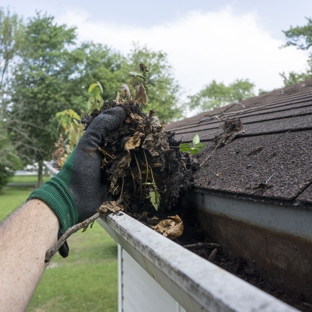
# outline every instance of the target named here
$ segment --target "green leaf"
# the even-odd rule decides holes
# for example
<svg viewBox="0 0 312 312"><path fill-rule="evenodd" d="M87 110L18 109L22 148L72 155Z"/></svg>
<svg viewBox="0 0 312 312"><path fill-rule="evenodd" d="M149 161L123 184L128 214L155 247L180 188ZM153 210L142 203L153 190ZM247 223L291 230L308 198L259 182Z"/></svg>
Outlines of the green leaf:
<svg viewBox="0 0 312 312"><path fill-rule="evenodd" d="M101 99L101 94L100 96L101 92L100 90L97 86L97 88L92 89L92 91L90 92L92 96L94 96L96 98L100 97Z"/></svg>
<svg viewBox="0 0 312 312"><path fill-rule="evenodd" d="M92 83L89 88L88 91L88 93L91 93L94 88L98 87L97 81L96 83Z"/></svg>
<svg viewBox="0 0 312 312"><path fill-rule="evenodd" d="M203 143L196 143L195 145L194 143L194 148L196 148L200 150L201 149L205 147L205 144Z"/></svg>
<svg viewBox="0 0 312 312"><path fill-rule="evenodd" d="M152 204L156 210L158 210L160 202L160 195L155 189L154 191L150 191L149 193L149 197Z"/></svg>
<svg viewBox="0 0 312 312"><path fill-rule="evenodd" d="M98 87L98 83L94 83L90 85L88 91L88 93L91 93L94 88Z"/></svg>
<svg viewBox="0 0 312 312"><path fill-rule="evenodd" d="M198 153L200 151L196 148L192 148L190 152L190 154L194 155Z"/></svg>
<svg viewBox="0 0 312 312"><path fill-rule="evenodd" d="M180 144L180 151L185 152L190 151L191 149L191 145L188 143L184 143Z"/></svg>
<svg viewBox="0 0 312 312"><path fill-rule="evenodd" d="M91 96L88 101L87 103L88 107L88 112L90 113L95 109L99 109L101 105L93 96Z"/></svg>
<svg viewBox="0 0 312 312"><path fill-rule="evenodd" d="M135 72L131 71L130 73L129 71L129 75L133 76L134 77L140 77L144 79L144 76L142 74Z"/></svg>
<svg viewBox="0 0 312 312"><path fill-rule="evenodd" d="M73 110L72 109L68 109L67 111L66 109L66 112L69 117L73 119L79 120L80 121L81 119L79 115Z"/></svg>
<svg viewBox="0 0 312 312"><path fill-rule="evenodd" d="M103 89L103 88L100 82L98 81L97 80L97 84L102 94L104 92Z"/></svg>
<svg viewBox="0 0 312 312"><path fill-rule="evenodd" d="M199 143L200 143L200 138L198 134L196 134L193 139L193 144L194 146Z"/></svg>
<svg viewBox="0 0 312 312"><path fill-rule="evenodd" d="M101 103L102 99L100 95L101 94L96 94L98 95L94 96L94 99L96 103Z"/></svg>

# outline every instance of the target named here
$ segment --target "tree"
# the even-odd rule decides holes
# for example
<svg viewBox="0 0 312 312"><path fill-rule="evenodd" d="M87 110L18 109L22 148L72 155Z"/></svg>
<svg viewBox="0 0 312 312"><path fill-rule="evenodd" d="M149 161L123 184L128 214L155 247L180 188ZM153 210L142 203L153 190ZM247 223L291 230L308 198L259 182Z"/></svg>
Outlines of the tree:
<svg viewBox="0 0 312 312"><path fill-rule="evenodd" d="M254 84L247 79L237 79L232 83L227 86L223 83L217 83L214 79L210 84L206 86L195 95L189 96L189 100L188 105L191 109L198 108L202 111L204 111L218 107L223 106L227 104L236 102L241 101L247 98L254 96L253 90Z"/></svg>
<svg viewBox="0 0 312 312"><path fill-rule="evenodd" d="M2 8L0 8L0 189L7 183L8 179L12 172L20 167L21 163L17 155L17 153L14 147L10 142L6 127L7 108L10 101L10 82L12 78L12 71L17 54L21 47L24 27L22 20L15 14L11 14L9 10L6 11Z"/></svg>
<svg viewBox="0 0 312 312"><path fill-rule="evenodd" d="M6 131L4 122L0 120L0 190L5 186L8 181L8 179L13 171L20 168L21 166L21 162L18 156L17 155L16 151L12 144L10 142Z"/></svg>
<svg viewBox="0 0 312 312"><path fill-rule="evenodd" d="M308 23L304 26L299 26L293 27L291 26L289 30L283 31L287 39L286 43L284 47L292 46L296 46L298 49L305 50L309 50L312 45L312 20L311 18L307 18Z"/></svg>
<svg viewBox="0 0 312 312"><path fill-rule="evenodd" d="M144 110L155 110L158 118L162 121L168 122L182 117L183 107L179 103L179 94L180 88L173 75L172 68L168 62L166 53L159 51L153 51L145 47L141 47L137 44L135 44L127 57L127 71L124 78L128 84L130 79L128 73L133 70L138 72L139 63L144 63L148 69L146 83L146 89L148 97L148 105Z"/></svg>
<svg viewBox="0 0 312 312"><path fill-rule="evenodd" d="M105 45L97 44L90 42L86 42L74 50L72 54L73 62L77 64L75 71L75 79L72 85L73 89L71 93L71 102L75 102L80 101L80 105L86 107L87 100L89 96L87 92L89 85L99 80L103 88L103 92L102 96L104 100L111 100L115 99L117 93L120 89L121 84L124 82L126 72L124 67L126 60L124 56Z"/></svg>
<svg viewBox="0 0 312 312"><path fill-rule="evenodd" d="M74 62L78 65L75 70L75 79L74 90L71 91L72 97L71 102L83 100L80 105L86 105L86 100L89 96L87 91L90 84L99 81L104 89L101 95L105 101L114 100L123 83L127 83L131 87L131 79L129 72L134 70L138 71L139 63L143 62L148 68L148 72L146 86L149 100L149 104L146 110L155 109L158 117L162 120L170 121L178 118L182 116L182 108L178 106L178 98L179 86L175 81L165 53L152 51L145 47L141 47L136 44L126 57L105 45L89 42L85 42L72 53L72 56L76 58Z"/></svg>
<svg viewBox="0 0 312 312"><path fill-rule="evenodd" d="M301 50L310 50L312 43L312 18L307 18L308 23L304 26L300 26L292 27L288 30L282 32L286 35L286 44L282 47L294 46ZM284 73L284 72L280 74L283 79L284 85L287 86L303 81L312 76L312 54L310 51L309 56L308 65L308 69L304 73L289 72L288 74Z"/></svg>
<svg viewBox="0 0 312 312"><path fill-rule="evenodd" d="M14 63L17 54L21 48L23 35L24 27L22 19L15 14L11 14L8 9L5 13L4 9L0 8L0 108L1 108L0 112L1 120L5 119L10 96L9 95L10 80L12 77L12 70L15 64Z"/></svg>
<svg viewBox="0 0 312 312"><path fill-rule="evenodd" d="M307 70L307 72L300 73L290 72L288 74L284 72L282 73L280 73L280 75L283 79L284 86L290 86L294 84L298 83L305 80L309 78L312 74L311 70Z"/></svg>
<svg viewBox="0 0 312 312"><path fill-rule="evenodd" d="M44 159L52 157L51 156L57 136L56 125L54 119L56 112L61 111L68 107L79 109L79 103L69 103L70 98L69 93L72 88L71 82L75 80L73 58L71 54L74 47L76 36L75 28L69 28L65 25L58 25L54 22L54 18L45 14L37 13L35 17L30 19L27 24L24 35L23 48L19 54L20 61L14 73L14 79L12 82L12 98L13 106L8 118L8 126L11 132L11 137L15 144L21 156L39 162L38 184L42 185L42 164Z"/></svg>

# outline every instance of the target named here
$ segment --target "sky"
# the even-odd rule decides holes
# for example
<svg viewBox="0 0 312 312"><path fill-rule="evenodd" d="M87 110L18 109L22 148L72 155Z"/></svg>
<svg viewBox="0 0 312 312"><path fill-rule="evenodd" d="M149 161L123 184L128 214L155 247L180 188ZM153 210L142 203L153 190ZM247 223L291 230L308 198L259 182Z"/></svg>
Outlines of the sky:
<svg viewBox="0 0 312 312"><path fill-rule="evenodd" d="M174 76L186 94L195 94L213 80L227 84L231 83L237 79L248 79L256 85L255 93L260 89L269 91L283 86L282 78L279 73L292 71L301 72L305 70L307 65L307 52L301 51L293 47L281 48L285 41L285 37L282 30L286 30L293 26L302 26L306 24L306 17L312 17L312 0L263 0L259 1L251 0L193 0L121 1L115 0L109 1L55 0L51 1L33 0L1 0L0 6L7 8L26 19L35 15L36 11L45 12L55 17L56 22L70 26L76 26L79 40L105 44L126 55L135 42L154 50L167 53L169 63L172 65Z"/></svg>

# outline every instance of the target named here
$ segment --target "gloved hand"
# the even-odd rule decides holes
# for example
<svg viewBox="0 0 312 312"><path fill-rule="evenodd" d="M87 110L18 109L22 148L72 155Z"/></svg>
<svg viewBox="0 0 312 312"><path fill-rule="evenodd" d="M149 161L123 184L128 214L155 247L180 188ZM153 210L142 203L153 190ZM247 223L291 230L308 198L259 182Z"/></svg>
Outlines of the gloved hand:
<svg viewBox="0 0 312 312"><path fill-rule="evenodd" d="M107 134L119 127L125 118L125 111L120 107L116 107L107 110L96 117L90 125L69 157L58 174L47 182L40 188L32 192L28 199L39 199L46 203L54 212L58 218L60 223L60 232L59 236L65 232L68 228L78 223L83 221L93 215L105 200L109 200L105 196L108 186L107 181L102 181L101 176L101 155L97 148L102 145ZM59 250L60 254L65 258L68 254L68 247L65 243Z"/></svg>

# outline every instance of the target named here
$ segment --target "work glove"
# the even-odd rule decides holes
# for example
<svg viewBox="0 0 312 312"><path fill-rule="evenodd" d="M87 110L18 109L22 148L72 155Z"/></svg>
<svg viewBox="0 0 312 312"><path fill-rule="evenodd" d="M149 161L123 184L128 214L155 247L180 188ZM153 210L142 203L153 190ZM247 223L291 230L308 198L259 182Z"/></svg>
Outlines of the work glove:
<svg viewBox="0 0 312 312"><path fill-rule="evenodd" d="M81 222L93 215L105 200L110 200L105 197L108 185L107 181L103 181L101 171L101 154L97 148L103 145L104 139L110 132L118 128L125 118L125 111L120 107L116 107L107 110L96 117L89 126L77 145L57 175L51 179L38 189L32 192L28 199L39 199L51 208L58 218L60 223L60 237L69 228L76 224ZM59 252L63 257L67 257L69 250L66 242L60 249Z"/></svg>

